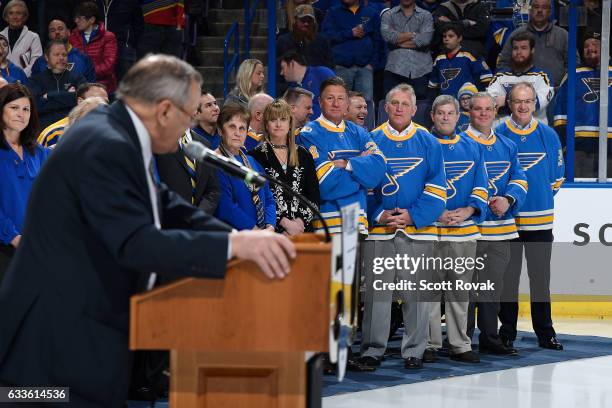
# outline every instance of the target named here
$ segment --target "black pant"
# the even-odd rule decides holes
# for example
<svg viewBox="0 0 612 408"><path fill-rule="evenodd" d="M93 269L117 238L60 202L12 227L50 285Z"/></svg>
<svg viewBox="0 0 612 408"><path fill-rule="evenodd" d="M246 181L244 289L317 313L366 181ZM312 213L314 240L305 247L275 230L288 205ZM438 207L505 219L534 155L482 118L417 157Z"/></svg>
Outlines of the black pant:
<svg viewBox="0 0 612 408"><path fill-rule="evenodd" d="M500 305L499 301L502 294L504 282L504 277L510 258L510 246L509 241L493 241L479 240L477 246L476 258L483 258L484 268L480 270L475 268L473 276L473 282L484 282L491 281L494 286L494 291L480 291L474 294L468 308L467 336L472 339L476 322L480 331L479 340L479 344L485 346L497 346L501 345L501 340L498 334L497 325L497 317ZM478 308L477 323L475 320L475 312L476 307Z"/></svg>
<svg viewBox="0 0 612 408"><path fill-rule="evenodd" d="M416 98L419 100L427 99L427 94L428 76L427 74L421 77L416 78L414 77L410 78L399 75L386 70L384 71L383 84L385 96L392 88L402 83L406 83L410 85L414 88Z"/></svg>
<svg viewBox="0 0 612 408"><path fill-rule="evenodd" d="M519 231L519 238L512 241L510 262L504 278L504 288L500 307L499 318L501 322L500 336L511 340L515 340L517 332L518 304L518 296L519 284L522 266L523 252L525 253L530 286L531 314L533 329L540 340L548 339L556 335L554 330L551 316L550 293L550 263L553 238L552 229L547 230L527 231Z"/></svg>

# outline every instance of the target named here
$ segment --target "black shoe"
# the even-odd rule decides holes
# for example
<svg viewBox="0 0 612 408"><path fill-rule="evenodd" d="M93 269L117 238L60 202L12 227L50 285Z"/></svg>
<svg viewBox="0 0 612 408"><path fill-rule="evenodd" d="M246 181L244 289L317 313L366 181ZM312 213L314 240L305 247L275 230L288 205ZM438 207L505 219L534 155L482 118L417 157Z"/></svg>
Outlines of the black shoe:
<svg viewBox="0 0 612 408"><path fill-rule="evenodd" d="M554 336L546 340L539 340L539 347L554 350L563 350L563 346Z"/></svg>
<svg viewBox="0 0 612 408"><path fill-rule="evenodd" d="M359 372L372 372L376 370L376 366L368 366L361 363L360 361L352 359L348 359L347 362L346 368L348 371Z"/></svg>
<svg viewBox="0 0 612 408"><path fill-rule="evenodd" d="M361 365L369 367L379 367L381 364L381 358L379 358L372 356L362 356L358 361Z"/></svg>
<svg viewBox="0 0 612 408"><path fill-rule="evenodd" d="M435 349L426 349L423 355L422 359L423 363L434 363L438 361L437 353Z"/></svg>
<svg viewBox="0 0 612 408"><path fill-rule="evenodd" d="M152 387L146 386L142 386L142 387L135 389L130 390L128 398L129 400L138 401L148 401L152 402L156 401L157 397L155 391Z"/></svg>
<svg viewBox="0 0 612 408"><path fill-rule="evenodd" d="M414 357L409 357L404 360L405 364L404 365L406 369L419 369L423 368L423 363L421 359Z"/></svg>
<svg viewBox="0 0 612 408"><path fill-rule="evenodd" d="M501 339L503 346L509 349L514 349L513 342L513 340L502 338Z"/></svg>
<svg viewBox="0 0 612 408"><path fill-rule="evenodd" d="M497 355L503 355L514 356L518 355L518 351L512 347L508 347L503 344L499 345L479 345L479 352L485 354L483 353L487 353ZM509 343L512 344L511 340Z"/></svg>
<svg viewBox="0 0 612 408"><path fill-rule="evenodd" d="M451 354L450 357L452 360L467 363L478 363L481 361L480 360L477 354L475 354L472 350L457 354Z"/></svg>

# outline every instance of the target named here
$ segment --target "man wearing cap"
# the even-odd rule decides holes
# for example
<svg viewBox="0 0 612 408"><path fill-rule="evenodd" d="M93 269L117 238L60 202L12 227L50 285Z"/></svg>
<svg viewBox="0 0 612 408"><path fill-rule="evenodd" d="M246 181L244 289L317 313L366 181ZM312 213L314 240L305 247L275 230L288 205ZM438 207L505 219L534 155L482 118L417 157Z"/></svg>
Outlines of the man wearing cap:
<svg viewBox="0 0 612 408"><path fill-rule="evenodd" d="M326 16L323 22L322 31L330 40L336 65L335 69L338 76L344 80L349 90L363 93L366 100L373 100L373 69L380 57L380 52L384 49L380 32L380 20L377 12L374 8L364 5L358 0L341 0L339 5L334 7L327 11Z"/></svg>

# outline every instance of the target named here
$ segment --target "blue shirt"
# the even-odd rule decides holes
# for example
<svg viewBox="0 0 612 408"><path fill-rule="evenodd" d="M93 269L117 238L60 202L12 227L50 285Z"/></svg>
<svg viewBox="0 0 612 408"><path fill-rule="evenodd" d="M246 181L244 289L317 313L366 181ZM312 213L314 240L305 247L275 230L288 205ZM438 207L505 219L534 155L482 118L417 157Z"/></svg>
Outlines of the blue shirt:
<svg viewBox="0 0 612 408"><path fill-rule="evenodd" d="M301 83L290 83L288 87L301 87L313 93L314 94L313 101L313 113L312 117L317 117L321 115L319 102L320 90L320 86L322 82L331 77L336 77L335 73L329 68L322 66L308 66Z"/></svg>
<svg viewBox="0 0 612 408"><path fill-rule="evenodd" d="M234 176L230 176L221 170L218 170L219 184L221 193L219 203L214 216L227 223L238 230L245 230L252 229L256 226L257 218L257 212L253 201L251 192L242 179ZM265 223L276 227L276 203L267 182L264 186L259 189L258 194L265 210ZM265 174L263 167L252 157L246 155L252 168L260 174ZM240 155L233 157L242 164L243 162Z"/></svg>
<svg viewBox="0 0 612 408"><path fill-rule="evenodd" d="M198 125L198 126L192 128L192 131L205 138L210 144L210 149L215 150L213 149L217 149L219 145L221 140L221 136L217 133L211 135Z"/></svg>
<svg viewBox="0 0 612 408"><path fill-rule="evenodd" d="M35 146L34 155L31 155L24 147L23 152L23 160L19 158L16 152L3 141L0 147L0 243L7 245L18 235L22 233L28 198L34 181L48 155L49 150L38 145Z"/></svg>
<svg viewBox="0 0 612 408"><path fill-rule="evenodd" d="M9 83L14 83L19 82L22 84L27 86L29 82L26 73L19 67L15 65L11 62L7 60L8 64L5 69L0 69L0 73L5 80Z"/></svg>

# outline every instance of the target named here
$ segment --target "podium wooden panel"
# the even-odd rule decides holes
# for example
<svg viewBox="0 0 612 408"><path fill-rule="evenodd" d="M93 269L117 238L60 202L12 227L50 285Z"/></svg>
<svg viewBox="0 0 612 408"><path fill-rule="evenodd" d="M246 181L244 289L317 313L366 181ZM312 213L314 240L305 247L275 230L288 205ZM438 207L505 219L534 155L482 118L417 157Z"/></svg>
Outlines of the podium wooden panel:
<svg viewBox="0 0 612 408"><path fill-rule="evenodd" d="M219 280L189 278L131 298L130 349L171 349L170 405L174 408L209 407L305 407L306 380L305 351L327 351L330 314L329 290L331 245L320 242L318 237L306 235L297 239L296 247L298 255L292 264L291 273L285 279L272 281L265 278L254 263L238 261L229 263L225 279Z"/></svg>

